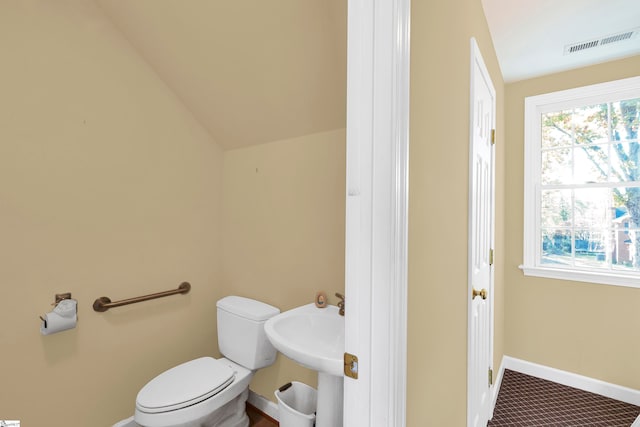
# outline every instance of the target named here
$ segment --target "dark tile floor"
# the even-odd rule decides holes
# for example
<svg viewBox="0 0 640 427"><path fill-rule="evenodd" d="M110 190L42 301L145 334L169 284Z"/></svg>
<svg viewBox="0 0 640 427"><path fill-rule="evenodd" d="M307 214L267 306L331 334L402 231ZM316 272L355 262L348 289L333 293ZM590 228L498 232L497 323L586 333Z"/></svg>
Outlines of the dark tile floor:
<svg viewBox="0 0 640 427"><path fill-rule="evenodd" d="M532 427L536 426L553 427L630 427L640 413L640 407L605 397L509 370L505 370L494 414L494 418L489 422L488 427Z"/></svg>

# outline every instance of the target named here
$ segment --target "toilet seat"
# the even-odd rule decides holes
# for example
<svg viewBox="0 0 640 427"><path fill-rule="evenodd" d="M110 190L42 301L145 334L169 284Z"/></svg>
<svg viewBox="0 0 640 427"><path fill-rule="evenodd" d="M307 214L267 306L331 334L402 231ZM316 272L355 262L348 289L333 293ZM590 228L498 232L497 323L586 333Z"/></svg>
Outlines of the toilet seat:
<svg viewBox="0 0 640 427"><path fill-rule="evenodd" d="M236 373L228 364L210 357L203 357L182 364L168 370L154 378L141 389L137 396L136 403L138 410L151 414L172 411L190 406L203 401L219 393L230 385L234 381Z"/></svg>

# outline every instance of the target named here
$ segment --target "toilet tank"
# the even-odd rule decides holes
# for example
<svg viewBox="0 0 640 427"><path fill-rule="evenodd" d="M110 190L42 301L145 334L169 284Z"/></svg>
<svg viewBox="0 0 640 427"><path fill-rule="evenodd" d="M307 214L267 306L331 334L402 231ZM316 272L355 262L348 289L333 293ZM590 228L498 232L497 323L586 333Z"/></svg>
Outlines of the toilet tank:
<svg viewBox="0 0 640 427"><path fill-rule="evenodd" d="M236 296L228 296L217 301L217 325L219 350L225 357L249 369L254 370L271 365L275 360L277 352L268 340L264 328L264 322L280 312L278 308L252 299Z"/></svg>

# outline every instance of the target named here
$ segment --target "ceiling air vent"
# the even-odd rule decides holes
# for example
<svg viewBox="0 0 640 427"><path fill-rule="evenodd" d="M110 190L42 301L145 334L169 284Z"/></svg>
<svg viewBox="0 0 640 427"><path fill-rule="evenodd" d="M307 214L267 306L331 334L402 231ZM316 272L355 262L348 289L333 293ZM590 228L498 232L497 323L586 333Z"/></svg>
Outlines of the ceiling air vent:
<svg viewBox="0 0 640 427"><path fill-rule="evenodd" d="M598 47L629 40L636 37L640 32L640 27L627 31L584 42L576 43L565 46L564 51L564 55L575 53L589 49L597 48Z"/></svg>

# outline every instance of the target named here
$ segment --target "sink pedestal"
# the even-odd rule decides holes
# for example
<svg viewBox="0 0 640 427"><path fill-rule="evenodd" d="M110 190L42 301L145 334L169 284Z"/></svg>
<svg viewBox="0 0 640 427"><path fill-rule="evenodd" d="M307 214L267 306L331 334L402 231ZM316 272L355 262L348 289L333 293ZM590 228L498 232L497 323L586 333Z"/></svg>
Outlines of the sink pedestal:
<svg viewBox="0 0 640 427"><path fill-rule="evenodd" d="M318 372L317 408L315 427L334 427L343 425L343 408L344 378L341 376L337 376L321 372Z"/></svg>

